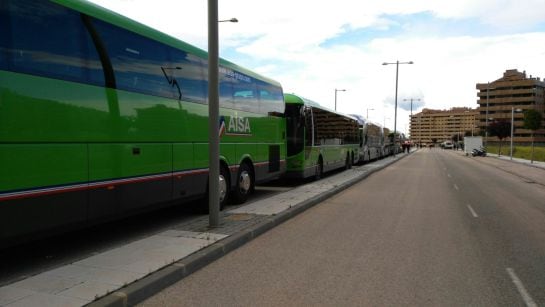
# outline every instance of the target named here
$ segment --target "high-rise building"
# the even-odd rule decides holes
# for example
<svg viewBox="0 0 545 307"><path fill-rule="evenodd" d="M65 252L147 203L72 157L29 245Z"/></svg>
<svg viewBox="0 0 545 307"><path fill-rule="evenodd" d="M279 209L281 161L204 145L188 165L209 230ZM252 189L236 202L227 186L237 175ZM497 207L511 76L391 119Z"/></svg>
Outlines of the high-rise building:
<svg viewBox="0 0 545 307"><path fill-rule="evenodd" d="M531 76L527 77L525 71L523 72L514 69L505 71L502 78L489 83L478 83L476 87L478 91L478 126L485 132L487 126L493 121L502 120L511 123L512 114L513 116L514 126L513 141L517 143L526 143L532 141L531 135L531 131L523 128L523 111L530 109L534 109L540 112L545 119L545 99L544 94L545 82ZM545 142L545 130L542 122L542 128L534 133L535 142ZM497 137L489 137L487 141L497 141Z"/></svg>
<svg viewBox="0 0 545 307"><path fill-rule="evenodd" d="M478 112L474 109L462 107L445 110L424 109L420 112L411 116L410 123L410 137L413 143L418 144L430 144L434 142L440 143L448 140L452 140L454 136L459 135L461 139L465 135L478 135L478 129L476 126L476 119Z"/></svg>

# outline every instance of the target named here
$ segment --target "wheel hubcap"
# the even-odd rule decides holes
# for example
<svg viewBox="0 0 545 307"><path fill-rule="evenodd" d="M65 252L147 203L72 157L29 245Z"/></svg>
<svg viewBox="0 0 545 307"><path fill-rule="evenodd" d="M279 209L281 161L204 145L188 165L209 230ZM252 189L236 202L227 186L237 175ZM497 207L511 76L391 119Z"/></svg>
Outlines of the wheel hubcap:
<svg viewBox="0 0 545 307"><path fill-rule="evenodd" d="M222 202L224 201L227 194L227 184L224 176L220 175L219 178L219 196L220 202Z"/></svg>
<svg viewBox="0 0 545 307"><path fill-rule="evenodd" d="M245 194L249 191L251 184L251 178L248 172L245 171L241 173L239 179L239 183L240 191Z"/></svg>

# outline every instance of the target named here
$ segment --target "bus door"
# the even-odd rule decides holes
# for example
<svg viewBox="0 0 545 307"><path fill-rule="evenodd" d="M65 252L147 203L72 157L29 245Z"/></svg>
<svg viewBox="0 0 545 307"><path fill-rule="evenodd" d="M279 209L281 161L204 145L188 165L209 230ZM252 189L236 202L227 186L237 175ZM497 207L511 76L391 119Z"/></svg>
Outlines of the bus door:
<svg viewBox="0 0 545 307"><path fill-rule="evenodd" d="M315 143L314 141L315 133L314 129L315 129L313 112L311 107L305 106L303 108L302 106L303 117L305 121L305 159L307 160L310 156L310 154Z"/></svg>

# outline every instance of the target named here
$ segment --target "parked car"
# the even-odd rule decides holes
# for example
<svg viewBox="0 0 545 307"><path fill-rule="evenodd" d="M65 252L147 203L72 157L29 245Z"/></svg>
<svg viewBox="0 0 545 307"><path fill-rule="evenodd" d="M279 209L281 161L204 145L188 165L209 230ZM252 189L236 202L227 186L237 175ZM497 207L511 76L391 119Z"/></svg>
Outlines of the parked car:
<svg viewBox="0 0 545 307"><path fill-rule="evenodd" d="M454 144L453 143L449 141L445 141L444 143L443 141L442 147L445 149L452 149L454 148Z"/></svg>

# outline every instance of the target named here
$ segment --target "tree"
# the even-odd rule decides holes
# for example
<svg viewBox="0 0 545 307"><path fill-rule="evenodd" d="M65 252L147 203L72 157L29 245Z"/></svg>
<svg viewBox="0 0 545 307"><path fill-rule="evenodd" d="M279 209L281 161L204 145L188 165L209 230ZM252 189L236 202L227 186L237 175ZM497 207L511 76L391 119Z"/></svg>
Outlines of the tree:
<svg viewBox="0 0 545 307"><path fill-rule="evenodd" d="M488 129L490 136L496 136L500 141L499 155L501 155L502 146L502 142L504 138L510 136L511 124L511 123L506 120L502 119L498 119L489 124Z"/></svg>
<svg viewBox="0 0 545 307"><path fill-rule="evenodd" d="M540 129L542 120L542 114L539 112L533 109L529 109L524 112L524 123L523 127L532 131L531 136L532 136L531 163L533 163L534 157L534 136L535 130L536 130Z"/></svg>

